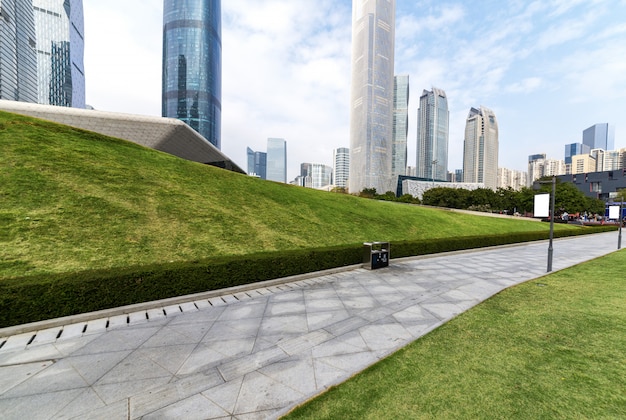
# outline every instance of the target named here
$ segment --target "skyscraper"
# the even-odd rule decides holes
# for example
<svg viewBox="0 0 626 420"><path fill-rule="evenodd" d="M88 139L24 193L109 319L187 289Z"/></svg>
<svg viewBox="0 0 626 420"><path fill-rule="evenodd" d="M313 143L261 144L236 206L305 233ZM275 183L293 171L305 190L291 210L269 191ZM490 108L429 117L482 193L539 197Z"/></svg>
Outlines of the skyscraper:
<svg viewBox="0 0 626 420"><path fill-rule="evenodd" d="M484 183L486 188L497 189L498 163L498 126L495 115L490 109L481 106L479 109L471 108L466 121L464 145L464 157L463 164L464 182L475 183Z"/></svg>
<svg viewBox="0 0 626 420"><path fill-rule="evenodd" d="M599 123L601 124L596 124L588 128L583 131L583 144L589 147L589 149L593 149L614 150L614 143L615 127L606 123Z"/></svg>
<svg viewBox="0 0 626 420"><path fill-rule="evenodd" d="M80 108L85 108L85 77L83 61L84 51L84 28L83 5L82 0L32 0L36 33L38 86L38 103L42 104Z"/></svg>
<svg viewBox="0 0 626 420"><path fill-rule="evenodd" d="M580 143L574 143L565 145L565 151L564 158L565 164L572 164L572 157L576 155L587 153L591 152L591 148L587 145Z"/></svg>
<svg viewBox="0 0 626 420"><path fill-rule="evenodd" d="M399 75L394 77L394 100L392 134L393 138L392 147L392 175L395 179L399 175L406 175L407 157L408 114L409 92L409 75Z"/></svg>
<svg viewBox="0 0 626 420"><path fill-rule="evenodd" d="M221 0L164 0L163 59L162 116L177 118L185 122L218 148L221 148Z"/></svg>
<svg viewBox="0 0 626 420"><path fill-rule="evenodd" d="M284 139L278 138L268 138L267 143L267 180L286 183L287 177L286 169L287 167L286 142Z"/></svg>
<svg viewBox="0 0 626 420"><path fill-rule="evenodd" d="M332 183L337 187L345 188L348 187L349 172L350 164L350 156L348 148L338 148L333 150L333 179Z"/></svg>
<svg viewBox="0 0 626 420"><path fill-rule="evenodd" d="M32 2L28 0L0 0L0 99L36 103L38 98L37 81L37 66L36 37Z"/></svg>
<svg viewBox="0 0 626 420"><path fill-rule="evenodd" d="M447 175L449 131L449 113L447 99L446 95L444 91L433 87L431 91L424 90L420 99L420 105L418 111L418 127L416 157L417 176L423 178L446 181Z"/></svg>
<svg viewBox="0 0 626 420"><path fill-rule="evenodd" d="M254 151L248 147L247 150L247 171L248 175L255 175L262 179L266 179L267 161L267 153L263 152Z"/></svg>
<svg viewBox="0 0 626 420"><path fill-rule="evenodd" d="M392 130L393 108L395 15L395 0L353 0L352 39L352 67L350 133L350 165L349 192L356 193L365 188L373 188L382 193L396 188L392 179Z"/></svg>

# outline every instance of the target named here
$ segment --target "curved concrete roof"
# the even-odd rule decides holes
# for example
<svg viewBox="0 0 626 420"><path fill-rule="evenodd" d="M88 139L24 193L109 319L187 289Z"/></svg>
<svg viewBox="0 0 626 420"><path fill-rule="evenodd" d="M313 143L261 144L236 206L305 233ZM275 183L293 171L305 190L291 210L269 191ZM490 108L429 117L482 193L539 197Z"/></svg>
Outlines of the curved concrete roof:
<svg viewBox="0 0 626 420"><path fill-rule="evenodd" d="M42 119L126 140L189 160L206 164L245 174L241 168L206 139L182 121L172 118L168 118L108 112L37 104L13 101L0 100L0 110Z"/></svg>

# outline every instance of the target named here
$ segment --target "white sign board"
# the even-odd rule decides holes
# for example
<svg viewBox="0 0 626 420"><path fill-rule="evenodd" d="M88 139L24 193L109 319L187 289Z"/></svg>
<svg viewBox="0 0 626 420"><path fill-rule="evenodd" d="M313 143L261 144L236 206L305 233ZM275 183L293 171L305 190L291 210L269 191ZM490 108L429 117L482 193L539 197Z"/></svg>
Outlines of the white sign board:
<svg viewBox="0 0 626 420"><path fill-rule="evenodd" d="M534 217L540 217L545 218L550 216L550 194L538 194L534 196Z"/></svg>
<svg viewBox="0 0 626 420"><path fill-rule="evenodd" d="M610 206L609 207L609 214L608 218L611 219L620 219L619 211L620 207L621 206L614 205Z"/></svg>

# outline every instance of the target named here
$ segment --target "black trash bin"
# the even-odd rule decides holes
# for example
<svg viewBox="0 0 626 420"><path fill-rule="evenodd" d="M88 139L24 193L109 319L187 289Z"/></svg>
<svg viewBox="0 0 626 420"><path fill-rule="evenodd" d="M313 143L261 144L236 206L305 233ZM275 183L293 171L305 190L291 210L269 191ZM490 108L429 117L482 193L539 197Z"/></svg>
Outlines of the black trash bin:
<svg viewBox="0 0 626 420"><path fill-rule="evenodd" d="M386 267L389 265L390 254L389 250L390 250L389 242L371 242L369 243L364 243L363 266L368 269L376 269Z"/></svg>

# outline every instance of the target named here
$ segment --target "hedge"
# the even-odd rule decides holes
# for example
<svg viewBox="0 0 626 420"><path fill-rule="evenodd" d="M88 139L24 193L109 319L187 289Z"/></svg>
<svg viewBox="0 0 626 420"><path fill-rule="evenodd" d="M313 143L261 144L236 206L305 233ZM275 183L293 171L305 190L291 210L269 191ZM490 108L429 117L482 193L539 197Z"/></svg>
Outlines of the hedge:
<svg viewBox="0 0 626 420"><path fill-rule="evenodd" d="M317 249L284 251L242 256L230 256L189 262L132 267L5 279L0 282L0 327L5 327L132 304L214 290L327 269L362 263L362 244L350 245ZM549 232L528 232L499 235L462 237L391 242L391 257L396 258L547 239ZM612 226L599 226L555 232L555 237L559 237L602 232L617 229Z"/></svg>

